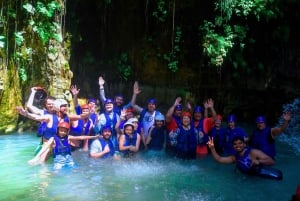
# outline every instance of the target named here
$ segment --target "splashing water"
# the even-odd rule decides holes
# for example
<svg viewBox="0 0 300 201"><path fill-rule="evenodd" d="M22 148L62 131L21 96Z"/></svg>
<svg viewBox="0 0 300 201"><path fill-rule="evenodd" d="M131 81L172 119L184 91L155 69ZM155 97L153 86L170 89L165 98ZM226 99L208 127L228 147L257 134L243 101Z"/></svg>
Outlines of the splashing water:
<svg viewBox="0 0 300 201"><path fill-rule="evenodd" d="M234 165L217 164L210 155L196 160L186 161L171 158L163 153L155 154L150 152L142 153L133 159L115 160L90 159L85 151L76 151L72 153L77 167L70 169L64 169L53 172L52 165L53 160L49 160L44 166L28 166L27 161L33 157L35 147L39 142L34 133L25 133L19 134L15 133L11 135L0 135L0 178L0 200L15 200L30 201L35 200L56 201L60 200L69 201L138 201L208 201L212 200L225 201L240 200L244 201L273 200L289 200L294 192L298 182L298 168L300 164L299 157L293 152L286 149L287 144L279 145L279 153L276 166L284 172L284 180L276 181L243 175L239 172L234 171Z"/></svg>
<svg viewBox="0 0 300 201"><path fill-rule="evenodd" d="M290 112L292 113L292 117L288 125L288 126L279 138L279 140L286 143L291 146L294 152L298 155L300 155L300 147L299 143L300 139L300 100L299 98L295 98L291 103L284 104L283 107L283 111L286 112ZM283 120L281 117L279 120L279 124L280 126Z"/></svg>

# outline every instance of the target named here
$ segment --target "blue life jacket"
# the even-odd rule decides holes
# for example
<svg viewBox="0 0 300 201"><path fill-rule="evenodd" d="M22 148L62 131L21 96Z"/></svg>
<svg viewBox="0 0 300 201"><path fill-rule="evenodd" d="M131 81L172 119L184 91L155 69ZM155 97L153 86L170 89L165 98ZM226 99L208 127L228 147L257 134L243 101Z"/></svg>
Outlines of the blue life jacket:
<svg viewBox="0 0 300 201"><path fill-rule="evenodd" d="M44 134L47 127L47 123L45 122L41 122L39 126L37 131L37 135L38 137L42 137ZM50 113L46 110L44 110L44 115L47 114L48 114Z"/></svg>
<svg viewBox="0 0 300 201"><path fill-rule="evenodd" d="M201 119L198 124L199 125L195 126L195 122L193 119L191 124L198 130L203 132L204 134L203 127L204 119Z"/></svg>
<svg viewBox="0 0 300 201"><path fill-rule="evenodd" d="M50 139L52 137L56 134L57 130L58 122L59 124L58 118L56 114L51 114L53 121L52 119L53 123L51 128L50 126L50 128L46 126L45 130L44 131L43 137L46 139Z"/></svg>
<svg viewBox="0 0 300 201"><path fill-rule="evenodd" d="M175 121L177 125L177 128L182 125L181 121L181 117L175 116L173 115L172 117Z"/></svg>
<svg viewBox="0 0 300 201"><path fill-rule="evenodd" d="M138 135L136 131L134 131L132 137L130 137L126 134L121 134L125 136L125 141L123 145L124 146L128 146L133 145L131 146L136 146L137 139L137 135ZM124 153L125 156L129 154L131 151L127 150L125 150L121 152Z"/></svg>
<svg viewBox="0 0 300 201"><path fill-rule="evenodd" d="M54 159L57 155L71 155L71 148L68 142L68 138L67 134L64 138L59 137L56 133L53 137L54 137L55 145L55 147L53 149L53 155Z"/></svg>
<svg viewBox="0 0 300 201"><path fill-rule="evenodd" d="M244 152L243 156L241 156L237 153L235 154L236 162L236 166L240 171L245 173L250 172L251 168L252 161L249 154L250 154L251 149L248 147L247 147L245 152Z"/></svg>
<svg viewBox="0 0 300 201"><path fill-rule="evenodd" d="M177 156L181 158L185 158L187 159L191 158L195 158L196 154L197 140L197 132L196 134L195 129L192 125L189 130L185 130L182 126L179 126L180 132L177 137L177 143L176 148Z"/></svg>
<svg viewBox="0 0 300 201"><path fill-rule="evenodd" d="M89 118L86 124L85 126L84 124L84 120L79 118L77 127L73 127L71 126L70 130L70 134L74 136L88 135L89 133L89 129L91 124L91 120Z"/></svg>
<svg viewBox="0 0 300 201"><path fill-rule="evenodd" d="M151 132L151 140L149 145L148 146L149 149L156 150L162 150L164 146L167 134L167 129L164 127L160 128L154 127Z"/></svg>
<svg viewBox="0 0 300 201"><path fill-rule="evenodd" d="M276 150L275 141L272 137L271 132L271 128L269 127L264 128L266 129L260 130L256 129L253 133L253 135L250 142L251 147L258 149L262 151L266 154L274 159L276 155Z"/></svg>
<svg viewBox="0 0 300 201"><path fill-rule="evenodd" d="M226 134L227 130L226 129L222 127L220 129L216 129L215 127L213 128L212 129L209 134L210 137L213 137L215 148L217 152L218 154L219 152L219 154L224 152L224 148L226 141Z"/></svg>
<svg viewBox="0 0 300 201"><path fill-rule="evenodd" d="M113 156L115 152L114 146L111 140L110 139L108 140L102 139L104 138L100 138L98 139L101 145L103 151L105 149L103 148L107 145L109 146L110 152L109 152L102 156L102 158L108 158L109 156Z"/></svg>
<svg viewBox="0 0 300 201"><path fill-rule="evenodd" d="M121 110L123 110L123 106L119 107L117 107L114 103L113 112L119 115L121 115Z"/></svg>
<svg viewBox="0 0 300 201"><path fill-rule="evenodd" d="M106 121L105 127L106 126L110 126L112 128L112 132L111 139L114 145L115 150L119 150L118 145L117 133L115 127L115 126L117 122L117 115L114 111L113 114L113 118L111 119L109 115L110 114L104 113L103 113L105 117Z"/></svg>
<svg viewBox="0 0 300 201"><path fill-rule="evenodd" d="M95 113L91 113L89 117L92 121L94 125L95 125L97 118L97 114Z"/></svg>

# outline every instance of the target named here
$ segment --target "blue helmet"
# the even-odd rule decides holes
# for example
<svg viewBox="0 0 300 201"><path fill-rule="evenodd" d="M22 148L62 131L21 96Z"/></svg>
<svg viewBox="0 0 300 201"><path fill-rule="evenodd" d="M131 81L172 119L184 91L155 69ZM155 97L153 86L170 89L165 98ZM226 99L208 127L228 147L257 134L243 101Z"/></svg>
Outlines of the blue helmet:
<svg viewBox="0 0 300 201"><path fill-rule="evenodd" d="M104 105L112 103L111 104L115 103L113 101L113 100L108 98L108 99L105 100Z"/></svg>
<svg viewBox="0 0 300 201"><path fill-rule="evenodd" d="M182 105L180 104L179 104L175 106L175 110L179 110L182 111L183 109Z"/></svg>
<svg viewBox="0 0 300 201"><path fill-rule="evenodd" d="M152 98L150 98L147 103L149 104L153 104L156 105L157 101L156 103L156 99Z"/></svg>
<svg viewBox="0 0 300 201"><path fill-rule="evenodd" d="M236 120L236 116L232 114L228 116L227 121L230 122L235 122Z"/></svg>
<svg viewBox="0 0 300 201"><path fill-rule="evenodd" d="M256 123L266 123L266 118L263 116L258 116L256 119Z"/></svg>
<svg viewBox="0 0 300 201"><path fill-rule="evenodd" d="M97 100L94 98L90 98L89 100L88 98L88 103L93 103L97 104Z"/></svg>
<svg viewBox="0 0 300 201"><path fill-rule="evenodd" d="M194 113L202 113L203 111L202 107L200 106L196 106L194 109Z"/></svg>

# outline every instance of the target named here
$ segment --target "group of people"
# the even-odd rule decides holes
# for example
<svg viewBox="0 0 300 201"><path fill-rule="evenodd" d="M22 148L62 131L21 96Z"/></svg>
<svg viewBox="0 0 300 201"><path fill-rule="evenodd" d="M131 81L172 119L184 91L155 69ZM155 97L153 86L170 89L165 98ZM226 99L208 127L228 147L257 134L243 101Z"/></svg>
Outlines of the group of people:
<svg viewBox="0 0 300 201"><path fill-rule="evenodd" d="M124 98L121 94L116 95L114 99L106 98L104 88L105 80L100 75L99 80L100 100L102 105L99 113L97 109L98 100L94 98L88 99L86 104L78 105L78 99L79 89L73 84L70 89L72 93L76 114L67 114L68 101L62 99L58 99L48 96L45 105L45 109L40 109L34 105L35 95L40 88L33 87L27 103L27 108L17 107L17 111L22 115L33 120L41 122L38 131L43 147L29 163L34 164L44 163L52 153L54 160L54 168L59 169L65 166L73 166L74 162L71 153L78 148L88 152L91 158L114 158L131 157L142 150L165 151L172 156L183 159L195 159L199 156L210 154L220 163L236 163L238 169L244 172L250 172L256 165L273 165L275 161L275 137L282 133L287 126L292 114L288 112L283 113L284 122L280 127L270 128L267 124L265 117L259 115L256 120L257 128L250 137L242 128L236 125L236 116L231 114L227 118L227 128L222 125L223 117L214 110L214 99L208 99L201 105L193 107L188 102L184 105L181 97L177 97L165 115L157 110L157 101L153 98L148 99L146 107L144 108L136 104L137 95L141 92L138 82L134 82L132 100L125 105Z"/></svg>

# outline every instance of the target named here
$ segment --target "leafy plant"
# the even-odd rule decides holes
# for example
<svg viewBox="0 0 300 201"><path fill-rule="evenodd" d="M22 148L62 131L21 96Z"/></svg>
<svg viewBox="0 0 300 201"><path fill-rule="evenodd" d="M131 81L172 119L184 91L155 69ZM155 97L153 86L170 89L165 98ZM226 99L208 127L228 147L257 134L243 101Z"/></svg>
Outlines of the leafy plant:
<svg viewBox="0 0 300 201"><path fill-rule="evenodd" d="M132 68L130 64L129 65L128 57L127 53L121 53L120 57L117 64L117 68L119 71L123 79L125 79L127 81L129 77L132 73Z"/></svg>
<svg viewBox="0 0 300 201"><path fill-rule="evenodd" d="M41 2L37 2L35 8L32 4L28 3L24 4L23 7L28 13L31 16L29 20L29 24L34 32L37 33L41 40L43 44L45 44L51 39L58 40L56 41L62 42L62 38L58 30L61 27L56 23L55 23L53 18L54 14L55 11L59 11L60 7L58 3L55 1L51 1L51 2L45 5L45 4Z"/></svg>
<svg viewBox="0 0 300 201"><path fill-rule="evenodd" d="M40 1L35 2L31 3L27 2L23 4L22 8L26 11L27 15L23 18L22 22L28 22L24 25L26 28L20 31L15 30L14 35L15 39L16 49L14 53L14 57L19 67L19 74L22 81L26 81L28 78L27 73L29 68L33 66L33 54L41 54L41 52L36 50L37 47L33 45L39 42L32 43L32 38L39 39L42 46L47 47L43 53L49 52L50 53L55 53L56 49L52 46L48 45L50 40L55 40L62 43L62 37L60 31L60 25L55 22L54 14L61 9L59 3L53 0L48 3L44 3ZM15 16L15 11L14 13L12 9L10 16ZM33 37L32 32L37 34Z"/></svg>
<svg viewBox="0 0 300 201"><path fill-rule="evenodd" d="M166 3L165 0L157 0L157 10L153 11L152 15L160 22L165 22L168 15L168 11L166 7Z"/></svg>
<svg viewBox="0 0 300 201"><path fill-rule="evenodd" d="M172 48L171 52L167 54L163 54L163 59L167 61L168 63L168 67L172 72L176 72L178 70L179 66L179 57L181 49L180 48L180 44L182 36L182 32L181 27L177 26L175 29L174 36L174 41L172 44Z"/></svg>
<svg viewBox="0 0 300 201"><path fill-rule="evenodd" d="M203 48L203 52L210 58L211 65L212 64L216 66L221 66L228 52L233 46L234 33L232 31L230 26L226 26L225 30L223 35L217 33L215 29L216 26L210 22L206 21L205 20L204 26L199 28L201 30L200 31L204 32L203 45L202 43Z"/></svg>
<svg viewBox="0 0 300 201"><path fill-rule="evenodd" d="M235 24L231 25L232 16L247 18L250 15L254 15L258 21L263 14L269 18L275 16L275 12L267 8L268 1L260 0L220 0L215 2L215 10L220 13L215 16L215 22L204 21L204 24L199 27L200 34L202 35L203 41L202 45L203 49L203 53L210 59L210 63L215 66L221 66L229 51L233 48L235 44L239 44L240 49L245 47L245 44L243 42L246 36L247 30L247 26Z"/></svg>

